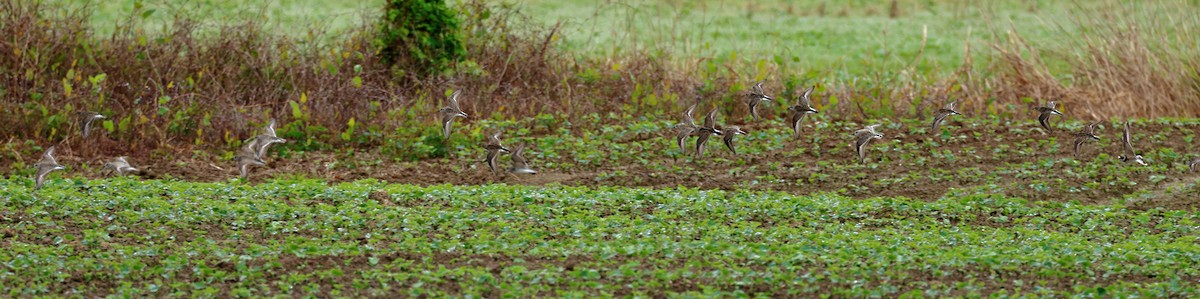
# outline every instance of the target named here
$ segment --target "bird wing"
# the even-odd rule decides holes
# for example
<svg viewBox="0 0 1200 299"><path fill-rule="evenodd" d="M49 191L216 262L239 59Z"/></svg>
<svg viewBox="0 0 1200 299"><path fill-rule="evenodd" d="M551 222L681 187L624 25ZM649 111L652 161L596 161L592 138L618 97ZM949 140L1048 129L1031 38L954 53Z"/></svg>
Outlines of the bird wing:
<svg viewBox="0 0 1200 299"><path fill-rule="evenodd" d="M705 119L704 126L705 128L714 129L715 127L715 119L717 111L718 110L714 107L707 115Z"/></svg>
<svg viewBox="0 0 1200 299"><path fill-rule="evenodd" d="M53 154L56 148L56 146L50 146L44 153L40 161L38 162L47 163L58 164L53 156Z"/></svg>
<svg viewBox="0 0 1200 299"><path fill-rule="evenodd" d="M1132 145L1131 140L1130 128L1128 122L1124 124L1123 142L1127 158L1128 157L1132 157L1136 155L1136 153Z"/></svg>
<svg viewBox="0 0 1200 299"><path fill-rule="evenodd" d="M461 94L461 90L455 90L450 97L449 102L449 106L457 112L461 112L461 108L460 108L458 99Z"/></svg>
<svg viewBox="0 0 1200 299"><path fill-rule="evenodd" d="M495 150L489 150L487 154L486 161L490 169L494 172L496 171L497 158L499 154L499 150Z"/></svg>
<svg viewBox="0 0 1200 299"><path fill-rule="evenodd" d="M765 96L765 94L762 87L763 82L757 82L752 88L752 93L755 95L761 96Z"/></svg>
<svg viewBox="0 0 1200 299"><path fill-rule="evenodd" d="M516 147L510 155L510 157L515 165L513 166L526 167L527 165L527 158L523 157L523 153L525 146L524 144L520 144L516 146Z"/></svg>
<svg viewBox="0 0 1200 299"><path fill-rule="evenodd" d="M1053 115L1048 111L1041 111L1041 114L1039 114L1038 119L1040 125L1047 130L1053 130L1049 127L1048 123L1048 119Z"/></svg>
<svg viewBox="0 0 1200 299"><path fill-rule="evenodd" d="M710 134L704 133L699 136L696 143L696 153L697 157L698 157L703 154L704 145L707 141L712 135Z"/></svg>
<svg viewBox="0 0 1200 299"><path fill-rule="evenodd" d="M939 111L939 112L935 117L933 121L931 131L936 131L941 122L943 122L950 114L950 113L943 111Z"/></svg>
<svg viewBox="0 0 1200 299"><path fill-rule="evenodd" d="M798 110L794 110L790 120L792 128L794 132L794 137L797 138L799 137L801 128L801 122L806 115Z"/></svg>
<svg viewBox="0 0 1200 299"><path fill-rule="evenodd" d="M687 137L691 136L696 129L693 127L687 126L689 127L681 127L677 133L676 137L677 141L677 144L681 150L681 151L686 153L686 146L685 144Z"/></svg>
<svg viewBox="0 0 1200 299"><path fill-rule="evenodd" d="M695 123L693 115L698 103L691 105L685 112L684 117L683 119L685 124L689 124L690 125L695 126Z"/></svg>
<svg viewBox="0 0 1200 299"><path fill-rule="evenodd" d="M724 143L730 151L736 155L737 153L734 142L734 136L737 134L728 134L724 136L723 141Z"/></svg>
<svg viewBox="0 0 1200 299"><path fill-rule="evenodd" d="M447 114L443 114L443 118L442 119L444 138L447 139L449 138L451 130L453 120L455 116Z"/></svg>
<svg viewBox="0 0 1200 299"><path fill-rule="evenodd" d="M271 118L268 123L264 130L264 134L274 137L277 137L276 132L274 128L276 124L276 120L273 118Z"/></svg>
<svg viewBox="0 0 1200 299"><path fill-rule="evenodd" d="M488 144L491 145L495 145L500 146L501 142L499 138L502 133L501 131L498 131L493 134L488 135Z"/></svg>
<svg viewBox="0 0 1200 299"><path fill-rule="evenodd" d="M811 101L810 97L811 93L815 90L815 85L804 91L798 99L799 104L804 107L807 108L811 108Z"/></svg>

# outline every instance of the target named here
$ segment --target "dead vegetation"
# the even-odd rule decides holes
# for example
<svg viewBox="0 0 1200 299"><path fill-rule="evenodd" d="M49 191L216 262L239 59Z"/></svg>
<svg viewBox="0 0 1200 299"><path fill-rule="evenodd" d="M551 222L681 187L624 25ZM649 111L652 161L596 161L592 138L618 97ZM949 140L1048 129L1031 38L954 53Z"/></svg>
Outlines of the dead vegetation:
<svg viewBox="0 0 1200 299"><path fill-rule="evenodd" d="M111 116L106 135L112 145L132 150L182 152L198 147L230 148L270 118L280 119L282 135L305 139L312 150L326 145L379 146L387 135L421 133L410 128L434 125L433 113L451 88L465 90L463 107L474 121L553 115L569 120L591 114L673 115L698 96L717 103L725 114L744 115L738 86L746 86L753 75L737 72L743 62L701 58L688 65L671 64L666 54L643 50L598 59L579 59L555 47L556 36L563 34L559 26L539 27L515 9L473 0L460 6L469 59L451 74L421 77L388 68L376 58L371 27L354 30L326 45L262 30L262 23L219 24L214 34L201 34L201 25L182 16L164 33L152 33L139 24L136 11L112 36L95 36L87 26L88 8L64 8L38 1L2 0L0 14L0 132L9 140L31 140L41 145L66 140L76 111L92 110ZM995 43L970 50L961 68L950 75L921 74L910 70L883 71L864 78L844 79L801 78L780 74L787 82L768 82L768 86L785 97L801 86L820 84L815 100L823 112L850 119L922 117L951 98L968 114L1024 115L1032 102L1057 100L1077 118L1094 119L1137 117L1200 117L1200 58L1192 40L1200 20L1191 4L1173 2L1144 8L1135 4L1107 3L1082 7L1071 23L1089 30L1053 45L1031 44L997 20L991 30ZM1071 65L1070 74L1052 74L1047 66L1050 59ZM984 68L973 67L975 58L988 61ZM768 114L783 114L780 106Z"/></svg>

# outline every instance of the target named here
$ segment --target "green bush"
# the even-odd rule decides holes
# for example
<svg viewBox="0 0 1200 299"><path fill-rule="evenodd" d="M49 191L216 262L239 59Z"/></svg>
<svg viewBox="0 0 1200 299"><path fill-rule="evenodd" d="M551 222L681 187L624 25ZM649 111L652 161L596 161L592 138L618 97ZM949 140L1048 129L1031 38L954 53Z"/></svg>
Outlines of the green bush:
<svg viewBox="0 0 1200 299"><path fill-rule="evenodd" d="M448 68L452 63L460 61L467 55L459 32L459 21L454 11L447 7L443 0L389 0L386 7L380 36L377 41L380 47L380 54L383 60L390 65L401 67L421 75L435 74Z"/></svg>

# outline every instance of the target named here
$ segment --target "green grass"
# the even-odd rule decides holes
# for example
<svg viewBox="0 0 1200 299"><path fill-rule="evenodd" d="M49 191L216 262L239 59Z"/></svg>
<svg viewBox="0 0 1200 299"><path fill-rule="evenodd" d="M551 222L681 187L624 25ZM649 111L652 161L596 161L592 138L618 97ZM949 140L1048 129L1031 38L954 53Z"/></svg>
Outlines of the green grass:
<svg viewBox="0 0 1200 299"><path fill-rule="evenodd" d="M853 200L835 195L796 196L784 193L565 187L479 186L409 186L367 181L331 185L318 181L273 181L258 185L125 180L54 181L37 195L30 195L26 178L0 180L0 189L10 195L0 200L6 251L0 251L0 284L9 296L84 295L251 297L291 294L350 296L405 294L494 296L542 296L643 295L830 294L839 296L978 295L1004 290L1002 294L1173 297L1194 297L1200 292L1193 283L1200 271L1196 213L1158 210L1136 211L1117 206L1032 202L995 196L968 196L928 203L895 197Z"/></svg>
<svg viewBox="0 0 1200 299"><path fill-rule="evenodd" d="M61 3L75 6L88 5L93 6L91 22L98 36L108 36L118 24L122 24L125 17L135 14L143 17L150 29L160 29L174 21L176 14L186 15L200 22L204 26L218 26L224 24L235 24L247 21L263 21L266 29L298 36L307 34L314 29L325 29L332 33L338 32L375 22L383 4L382 0L354 1L284 0L252 1L206 1L122 0L106 1L84 0L43 0L49 3Z"/></svg>
<svg viewBox="0 0 1200 299"><path fill-rule="evenodd" d="M662 48L666 52L683 58L731 56L744 57L751 61L764 60L779 65L791 65L786 73L863 76L873 71L899 71L911 65L921 72L950 72L963 64L965 46L969 44L976 53L985 47L984 40L990 36L989 15L1007 25L1010 19L1017 30L1041 37L1057 32L1048 26L1056 20L1061 21L1071 4L1056 2L1030 5L1027 1L998 1L972 5L946 1L900 1L899 14L894 18L890 17L887 1L695 1L636 1L596 5L597 1L574 0L564 1L524 1L526 11L547 23L564 21L568 28L563 35L564 46L585 53L609 53L635 47ZM823 16L819 9L823 5L826 9Z"/></svg>

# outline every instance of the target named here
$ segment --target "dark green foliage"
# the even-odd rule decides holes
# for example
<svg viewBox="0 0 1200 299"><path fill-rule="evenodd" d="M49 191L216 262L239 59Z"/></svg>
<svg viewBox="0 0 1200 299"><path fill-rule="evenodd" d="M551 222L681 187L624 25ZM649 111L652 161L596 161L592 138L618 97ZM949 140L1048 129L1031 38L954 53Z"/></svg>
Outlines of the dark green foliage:
<svg viewBox="0 0 1200 299"><path fill-rule="evenodd" d="M451 64L462 60L467 55L459 30L459 21L454 11L447 7L443 0L390 0L386 5L383 22L377 42L381 49L380 56L387 63L421 75L435 74L448 68Z"/></svg>

